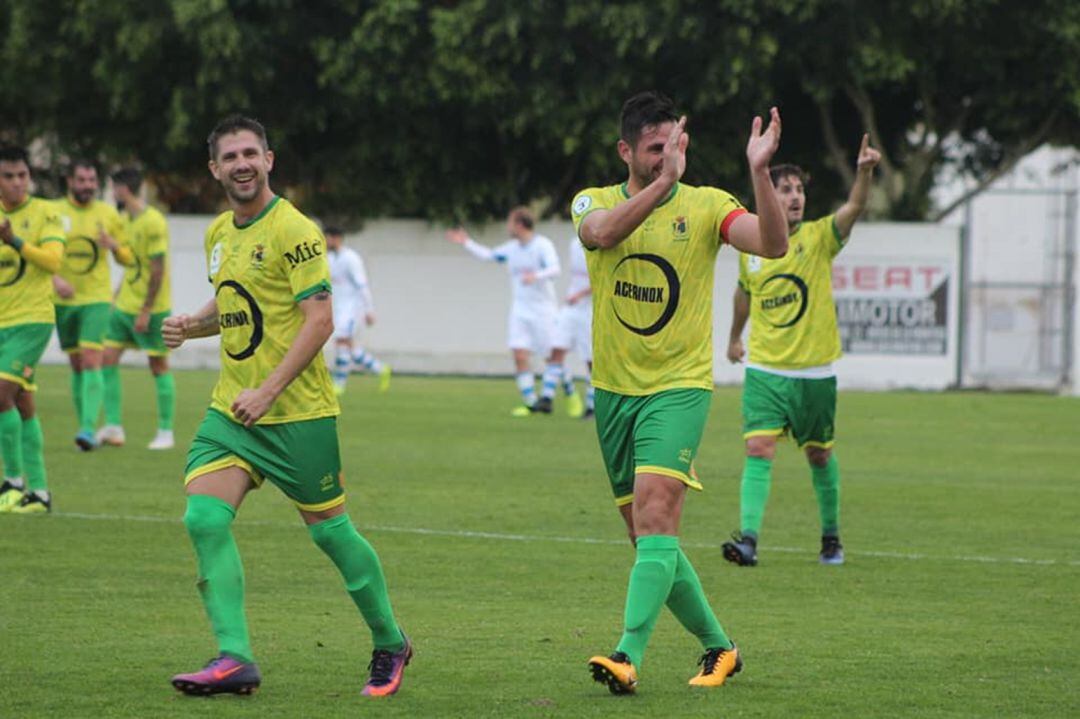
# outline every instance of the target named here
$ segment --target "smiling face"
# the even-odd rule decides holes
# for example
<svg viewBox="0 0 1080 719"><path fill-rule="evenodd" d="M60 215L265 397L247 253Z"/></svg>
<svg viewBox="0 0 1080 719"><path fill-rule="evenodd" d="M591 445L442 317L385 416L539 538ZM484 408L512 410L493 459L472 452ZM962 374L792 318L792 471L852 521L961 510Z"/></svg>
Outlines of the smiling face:
<svg viewBox="0 0 1080 719"><path fill-rule="evenodd" d="M633 148L624 140L619 140L618 149L620 156L627 165L636 189L644 188L660 176L663 169L663 155L664 147L671 133L676 126L676 122L664 122L659 124L644 126Z"/></svg>
<svg viewBox="0 0 1080 719"><path fill-rule="evenodd" d="M775 188L786 216L789 228L793 228L803 221L805 206L805 194L803 182L797 175L788 174L778 178Z"/></svg>
<svg viewBox="0 0 1080 719"><path fill-rule="evenodd" d="M217 140L215 158L208 163L212 174L222 185L231 201L237 204L245 204L257 198L267 186L269 174L273 166L274 153L265 148L262 141L255 133L248 130L241 130L223 135Z"/></svg>

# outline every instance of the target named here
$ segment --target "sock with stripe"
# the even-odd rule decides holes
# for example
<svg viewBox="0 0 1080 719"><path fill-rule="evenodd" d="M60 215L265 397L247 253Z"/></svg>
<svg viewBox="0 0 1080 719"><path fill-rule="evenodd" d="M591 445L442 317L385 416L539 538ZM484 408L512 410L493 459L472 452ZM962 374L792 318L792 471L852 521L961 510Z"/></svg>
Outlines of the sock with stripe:
<svg viewBox="0 0 1080 719"><path fill-rule="evenodd" d="M563 369L562 365L556 364L548 364L545 368L542 378L542 382L541 397L549 400L553 399L556 393L556 389L559 383L563 373Z"/></svg>
<svg viewBox="0 0 1080 719"><path fill-rule="evenodd" d="M516 382L524 403L527 406L531 407L536 403L535 380L534 375L530 372L523 372L516 375Z"/></svg>

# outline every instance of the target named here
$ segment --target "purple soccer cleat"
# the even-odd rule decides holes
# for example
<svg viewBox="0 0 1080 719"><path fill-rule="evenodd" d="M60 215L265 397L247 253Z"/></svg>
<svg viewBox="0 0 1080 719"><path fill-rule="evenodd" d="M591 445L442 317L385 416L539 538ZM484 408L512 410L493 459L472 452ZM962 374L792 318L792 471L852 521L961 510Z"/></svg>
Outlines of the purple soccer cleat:
<svg viewBox="0 0 1080 719"><path fill-rule="evenodd" d="M245 663L226 655L213 658L201 671L185 674L179 674L170 679L173 686L182 693L193 696L207 696L215 694L227 693L248 695L261 685L261 676L256 663Z"/></svg>
<svg viewBox="0 0 1080 719"><path fill-rule="evenodd" d="M405 644L401 650L395 653L385 650L375 650L372 655L372 660L369 666L371 676L361 692L365 696L378 697L392 695L398 691L401 685L405 667L413 656L413 648L407 636L402 633Z"/></svg>

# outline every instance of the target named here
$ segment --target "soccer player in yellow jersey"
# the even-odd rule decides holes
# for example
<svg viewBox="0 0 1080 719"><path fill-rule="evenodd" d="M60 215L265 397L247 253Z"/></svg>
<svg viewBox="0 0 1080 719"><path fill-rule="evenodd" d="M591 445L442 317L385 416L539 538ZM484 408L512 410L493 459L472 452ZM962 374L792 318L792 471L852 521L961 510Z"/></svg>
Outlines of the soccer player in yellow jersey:
<svg viewBox="0 0 1080 719"><path fill-rule="evenodd" d="M120 447L125 441L122 419L122 394L119 361L126 348L146 350L156 389L158 420L157 433L148 446L153 450L171 449L174 445L172 425L175 405L175 385L161 331L162 322L169 315L171 305L168 226L164 216L140 196L142 173L134 168L125 168L112 175L115 199L122 205L129 244L136 260L127 267L106 330L103 364L105 424L96 434L97 442Z"/></svg>
<svg viewBox="0 0 1080 719"><path fill-rule="evenodd" d="M375 647L363 695L380 696L396 693L413 649L394 619L379 558L369 543L356 531L345 511L336 422L339 407L321 351L333 330L330 278L325 241L317 226L269 188L268 177L274 162L262 125L251 118L232 116L219 123L208 138L211 173L224 187L231 209L218 217L207 230L205 249L214 298L194 314L168 317L162 325L166 346L178 348L186 339L220 335L221 373L207 413L189 449L186 470L187 509L183 518L197 555L200 593L219 646L219 655L200 671L173 676L172 685L186 694L249 693L262 682L250 645L244 609L243 571L230 526L246 493L268 479L294 502L315 543L337 565L349 593L371 631Z"/></svg>
<svg viewBox="0 0 1080 719"><path fill-rule="evenodd" d="M694 686L718 686L742 667L740 654L715 617L694 568L678 544L679 523L687 488L702 489L693 465L708 413L713 389L712 314L715 257L724 242L740 250L773 257L782 256L788 247L783 212L768 177L768 163L780 143L780 115L773 107L768 129L755 117L746 151L758 215L748 213L735 197L720 189L682 185L688 141L685 117L679 117L670 99L652 91L632 96L623 106L618 152L628 169L628 180L620 185L590 188L578 193L571 205L572 218L585 249L594 302L593 326L595 415L601 450L617 504L637 551L627 590L623 634L613 654L589 659L593 677L617 694L635 691L646 643L665 604L704 648L700 672L688 682Z"/></svg>
<svg viewBox="0 0 1080 719"><path fill-rule="evenodd" d="M134 263L134 256L127 244L124 225L115 207L96 199L99 185L97 170L92 162L77 159L72 165L67 176L68 195L55 203L66 231L67 247L60 271L54 278L57 332L62 350L68 353L72 372L72 390L79 426L74 443L85 452L98 446L94 431L104 398L102 368L104 335L108 324L112 291L109 264L102 250L110 251L116 261L125 266Z"/></svg>
<svg viewBox="0 0 1080 719"><path fill-rule="evenodd" d="M34 370L48 343L54 323L51 277L60 267L64 250L63 230L52 202L29 196L30 172L27 153L19 147L2 147L0 151L0 451L4 480L0 487L0 512L25 514L50 512L51 500L46 481L41 424L35 413L34 393Z"/></svg>
<svg viewBox="0 0 1080 719"><path fill-rule="evenodd" d="M832 363L842 355L831 282L832 261L846 244L854 223L865 207L874 169L881 154L870 146L865 134L858 154L856 178L846 202L834 214L803 223L806 173L794 165L780 165L771 169L771 178L787 214L789 253L775 260L742 255L727 356L731 362L741 362L745 353L741 337L748 318L751 322L749 357L745 374L742 410L746 457L741 483L741 528L723 547L724 558L743 567L757 564L757 543L771 482L771 467L778 437L789 432L807 457L820 514L822 534L819 562L830 566L844 563L844 556L839 534L839 470L833 450L836 406L836 381Z"/></svg>

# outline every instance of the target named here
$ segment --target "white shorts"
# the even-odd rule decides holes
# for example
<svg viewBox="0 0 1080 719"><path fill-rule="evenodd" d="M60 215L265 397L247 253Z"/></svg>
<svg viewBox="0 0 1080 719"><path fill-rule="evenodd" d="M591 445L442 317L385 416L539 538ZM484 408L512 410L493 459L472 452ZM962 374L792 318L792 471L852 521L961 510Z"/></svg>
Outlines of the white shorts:
<svg viewBox="0 0 1080 719"><path fill-rule="evenodd" d="M530 308L524 312L518 308L512 308L508 319L508 347L513 350L518 349L529 350L546 358L551 349L555 322L555 308Z"/></svg>
<svg viewBox="0 0 1080 719"><path fill-rule="evenodd" d="M334 330L332 335L333 339L348 340L352 340L357 328L358 308L355 303L347 302L340 304L335 303L333 309L333 318Z"/></svg>
<svg viewBox="0 0 1080 719"><path fill-rule="evenodd" d="M565 305L559 309L554 337L553 347L577 353L585 361L589 363L592 359L591 336L592 320L592 308L589 302L580 302L574 305Z"/></svg>

